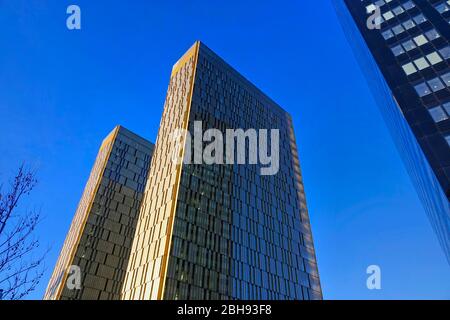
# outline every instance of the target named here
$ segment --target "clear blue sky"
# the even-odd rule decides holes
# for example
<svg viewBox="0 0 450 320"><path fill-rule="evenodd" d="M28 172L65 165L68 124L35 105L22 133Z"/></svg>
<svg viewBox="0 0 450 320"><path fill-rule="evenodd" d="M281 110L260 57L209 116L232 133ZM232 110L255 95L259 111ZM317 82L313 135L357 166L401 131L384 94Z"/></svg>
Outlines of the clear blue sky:
<svg viewBox="0 0 450 320"><path fill-rule="evenodd" d="M29 297L41 299L102 139L118 123L155 142L172 65L195 40L201 40L293 115L324 295L328 299L450 298L450 270L405 170L328 0L250 1L205 1L0 0L0 181L13 175L21 162L25 161L39 169L39 185L23 208L40 207L46 217L38 231L41 242L53 246L46 262L48 269L39 289ZM82 9L82 31L69 31L66 27L66 7L77 3ZM382 268L382 291L369 291L366 287L366 268L373 263Z"/></svg>

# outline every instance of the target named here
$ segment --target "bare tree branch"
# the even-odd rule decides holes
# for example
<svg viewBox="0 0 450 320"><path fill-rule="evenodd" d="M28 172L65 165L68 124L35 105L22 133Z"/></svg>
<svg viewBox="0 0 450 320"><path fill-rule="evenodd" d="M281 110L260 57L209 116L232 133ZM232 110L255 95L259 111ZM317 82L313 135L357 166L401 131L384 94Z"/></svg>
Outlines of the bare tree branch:
<svg viewBox="0 0 450 320"><path fill-rule="evenodd" d="M35 289L43 275L44 269L43 262L48 250L36 259L33 254L38 249L40 244L38 240L33 237L36 228L40 221L40 211L34 211L22 213L18 212L18 207L20 202L23 197L29 195L37 183L34 172L28 170L22 165L19 169L17 174L11 183L9 188L5 193L0 186L0 299L6 299L15 300L23 298Z"/></svg>

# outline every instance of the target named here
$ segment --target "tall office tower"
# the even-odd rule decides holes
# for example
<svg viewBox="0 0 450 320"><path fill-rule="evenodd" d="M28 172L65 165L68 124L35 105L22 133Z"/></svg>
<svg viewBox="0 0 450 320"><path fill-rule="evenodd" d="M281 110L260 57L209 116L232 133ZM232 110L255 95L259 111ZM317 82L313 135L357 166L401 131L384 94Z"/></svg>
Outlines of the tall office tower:
<svg viewBox="0 0 450 320"><path fill-rule="evenodd" d="M291 117L275 103L204 45L197 41L173 67L155 150L134 239L121 299L318 299L322 297L318 272ZM186 157L188 152L206 150L206 143L195 141L204 131L215 128L223 132L228 129L280 129L279 173L272 175L261 175L261 165L220 163L220 159L212 164L197 158L193 164L175 162L175 155ZM173 135L179 129L187 130L193 141L178 149Z"/></svg>
<svg viewBox="0 0 450 320"><path fill-rule="evenodd" d="M46 291L44 299L69 299L106 300L119 299L125 271L128 261L132 240L135 230L137 218L150 165L150 161L154 147L151 143L122 127L118 125L103 141L62 249Z"/></svg>
<svg viewBox="0 0 450 320"><path fill-rule="evenodd" d="M450 116L450 2L442 0L359 0L333 0L346 34L365 74L376 101L381 110L431 222L449 262L450 262Z"/></svg>

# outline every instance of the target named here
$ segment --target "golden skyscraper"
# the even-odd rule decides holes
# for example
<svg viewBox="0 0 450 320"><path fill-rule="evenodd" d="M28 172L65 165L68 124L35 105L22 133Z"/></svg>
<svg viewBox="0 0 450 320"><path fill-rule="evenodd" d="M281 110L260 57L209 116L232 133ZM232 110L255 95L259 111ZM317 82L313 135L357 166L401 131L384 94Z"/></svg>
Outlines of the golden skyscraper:
<svg viewBox="0 0 450 320"><path fill-rule="evenodd" d="M62 299L73 299L104 300L119 299L125 270L128 261L132 239L135 229L139 209L148 173L151 157L154 147L151 143L118 125L103 141L59 257L48 285L44 298L49 300ZM73 276L80 276L78 288L67 285L69 271L78 269L79 273Z"/></svg>
<svg viewBox="0 0 450 320"><path fill-rule="evenodd" d="M151 167L133 242L122 292L121 299L320 299L322 295L292 122L290 115L204 45L197 41L173 67ZM179 164L172 159L174 154L184 157L187 148L177 149L178 145L172 134L181 128L193 135L196 121L201 121L205 129L278 129L280 133L280 171L273 176L261 176L257 165L203 164Z"/></svg>

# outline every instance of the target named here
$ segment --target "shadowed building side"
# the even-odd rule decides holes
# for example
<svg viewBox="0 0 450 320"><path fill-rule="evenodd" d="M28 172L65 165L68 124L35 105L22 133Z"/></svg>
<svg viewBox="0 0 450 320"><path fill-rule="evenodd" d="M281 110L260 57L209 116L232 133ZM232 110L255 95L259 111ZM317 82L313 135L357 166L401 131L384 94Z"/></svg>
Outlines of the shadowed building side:
<svg viewBox="0 0 450 320"><path fill-rule="evenodd" d="M446 1L436 0L363 0L359 1L347 0L333 0L345 33L366 78L371 91L397 147L446 257L450 263L450 84L450 6ZM381 15L375 20L380 28L368 27L377 7Z"/></svg>

